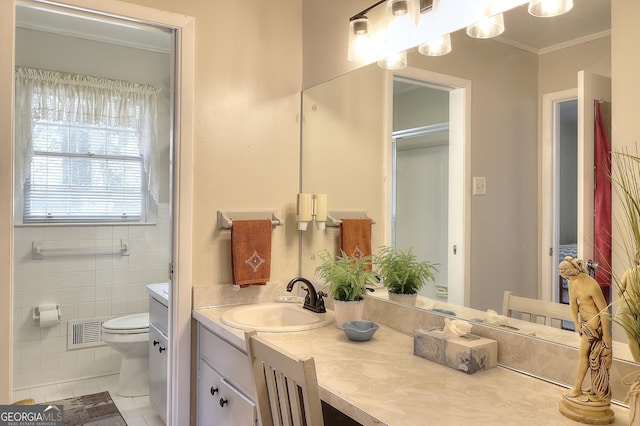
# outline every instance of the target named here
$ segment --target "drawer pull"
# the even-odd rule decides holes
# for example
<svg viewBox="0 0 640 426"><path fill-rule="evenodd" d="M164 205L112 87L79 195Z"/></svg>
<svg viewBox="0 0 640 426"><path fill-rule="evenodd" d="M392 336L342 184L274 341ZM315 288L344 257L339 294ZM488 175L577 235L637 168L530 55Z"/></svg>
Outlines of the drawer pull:
<svg viewBox="0 0 640 426"><path fill-rule="evenodd" d="M159 353L161 353L167 349L160 346L159 349Z"/></svg>
<svg viewBox="0 0 640 426"><path fill-rule="evenodd" d="M221 407L225 407L223 406L228 403L228 400L226 400L222 398L220 398L219 403Z"/></svg>
<svg viewBox="0 0 640 426"><path fill-rule="evenodd" d="M154 347L158 345L159 343L160 345L160 342L156 340L153 340L153 345Z"/></svg>
<svg viewBox="0 0 640 426"><path fill-rule="evenodd" d="M214 386L211 386L210 391L210 392L212 396L216 393L218 392L218 388L214 388Z"/></svg>

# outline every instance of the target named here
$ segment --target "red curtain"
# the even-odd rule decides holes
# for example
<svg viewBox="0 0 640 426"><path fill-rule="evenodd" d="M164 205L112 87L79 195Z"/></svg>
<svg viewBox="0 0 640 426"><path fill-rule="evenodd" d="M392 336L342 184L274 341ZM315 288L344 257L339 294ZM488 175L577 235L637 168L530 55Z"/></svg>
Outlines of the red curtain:
<svg viewBox="0 0 640 426"><path fill-rule="evenodd" d="M595 179L594 206L594 234L595 238L594 247L594 261L600 263L600 268L596 271L595 278L601 287L608 303L610 302L611 276L611 234L612 226L611 203L612 203L610 174L611 166L611 153L608 135L602 115L600 101L595 101L595 138L594 157Z"/></svg>

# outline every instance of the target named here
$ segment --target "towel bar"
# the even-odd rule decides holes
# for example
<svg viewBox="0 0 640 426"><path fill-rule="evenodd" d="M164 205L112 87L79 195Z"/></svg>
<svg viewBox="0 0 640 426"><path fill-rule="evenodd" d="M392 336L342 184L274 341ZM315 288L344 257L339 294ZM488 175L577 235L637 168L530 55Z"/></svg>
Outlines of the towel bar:
<svg viewBox="0 0 640 426"><path fill-rule="evenodd" d="M60 248L54 249L45 249L43 245L42 241L32 241L32 248L31 255L33 260L43 260L45 256L73 256L94 255L98 256L107 255L111 255L130 256L130 246L129 242L121 239L119 247L93 248L64 249Z"/></svg>
<svg viewBox="0 0 640 426"><path fill-rule="evenodd" d="M283 226L284 222L279 218L277 216L277 212L273 210L237 211L223 211L217 210L217 221L219 229L231 229L232 227L233 220L272 220L272 226Z"/></svg>
<svg viewBox="0 0 640 426"><path fill-rule="evenodd" d="M368 212L363 210L355 210L353 211L329 211L327 217L327 226L334 227L339 227L342 222L342 219L370 219L373 225L376 221L368 217Z"/></svg>

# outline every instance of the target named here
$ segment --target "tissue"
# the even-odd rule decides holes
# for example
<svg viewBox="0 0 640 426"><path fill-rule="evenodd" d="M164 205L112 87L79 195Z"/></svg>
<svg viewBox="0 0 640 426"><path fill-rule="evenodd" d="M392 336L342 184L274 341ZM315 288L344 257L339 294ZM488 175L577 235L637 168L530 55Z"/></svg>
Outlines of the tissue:
<svg viewBox="0 0 640 426"><path fill-rule="evenodd" d="M445 318L445 324L443 330L443 334L448 337L457 337L462 336L468 334L471 330L472 324L466 321L460 320L452 320L448 318Z"/></svg>
<svg viewBox="0 0 640 426"><path fill-rule="evenodd" d="M507 317L502 315L500 315L495 311L491 309L487 309L487 314L485 319L485 323L492 325L502 326L507 325Z"/></svg>
<svg viewBox="0 0 640 426"><path fill-rule="evenodd" d="M414 355L430 360L467 374L471 374L497 366L497 341L467 333L459 336L446 336L444 330L436 328L430 329L419 329L414 331ZM466 327L460 326L460 320L453 320L444 326L448 327L451 333L463 332Z"/></svg>

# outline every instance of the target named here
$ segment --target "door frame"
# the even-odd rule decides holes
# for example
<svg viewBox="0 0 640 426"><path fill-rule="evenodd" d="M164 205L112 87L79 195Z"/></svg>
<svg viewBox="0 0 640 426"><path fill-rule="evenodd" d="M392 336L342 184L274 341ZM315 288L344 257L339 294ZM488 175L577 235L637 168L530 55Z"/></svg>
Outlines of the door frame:
<svg viewBox="0 0 640 426"><path fill-rule="evenodd" d="M559 302L555 269L558 265L554 265L553 259L557 257L558 249L557 245L558 237L557 211L559 202L557 185L558 181L558 154L559 150L556 125L557 121L556 114L556 105L561 102L573 100L578 98L578 88L574 88L566 90L544 94L542 102L542 137L541 142L542 146L541 177L541 235L540 268L541 286L539 290L541 299L546 301Z"/></svg>
<svg viewBox="0 0 640 426"><path fill-rule="evenodd" d="M457 179L450 179L449 185L450 189L449 206L450 220L460 226L449 227L449 233L448 280L448 302L465 306L470 306L470 222L471 218L470 205L470 146L471 124L471 81L447 75L411 67L408 67L399 71L387 73L386 87L387 99L387 107L386 140L390 142L385 145L385 162L386 176L385 201L386 217L391 218L393 190L392 185L393 149L392 145L393 121L393 77L415 80L426 85L432 84L443 90L449 90L449 163L450 177L453 172ZM385 244L391 244L391 226L388 220L385 235Z"/></svg>
<svg viewBox="0 0 640 426"><path fill-rule="evenodd" d="M134 21L171 29L175 31L174 68L173 164L172 199L172 242L173 278L170 283L170 299L169 303L170 323L169 379L167 425L190 425L191 397L191 278L193 174L193 148L195 45L194 18L187 16L120 1L80 0L66 0L62 3L55 3L55 7L88 12ZM13 299L13 146L15 50L15 5L37 5L45 8L53 3L43 0L9 0L0 2L0 51L9 53L0 55L0 144L5 155L0 156L0 199L5 213L0 215L0 270L0 308L2 312L13 313ZM0 376L7 379L0 381L0 401L10 402L12 393L13 315L0 316L0 339L9 343L9 350L0 352Z"/></svg>
<svg viewBox="0 0 640 426"><path fill-rule="evenodd" d="M594 230L594 116L593 103L595 99L611 102L611 78L582 70L577 73L577 88L543 95L543 117L541 146L541 186L540 199L541 203L540 218L541 229L539 273L541 278L539 293L543 300L553 301L551 280L550 263L555 257L556 247L553 256L549 256L549 248L553 246L553 232L557 232L554 215L557 208L556 203L549 195L555 187L555 178L554 173L556 150L553 131L553 102L577 98L578 102L578 170L577 205L578 209L577 226L577 257L586 261L593 258Z"/></svg>

